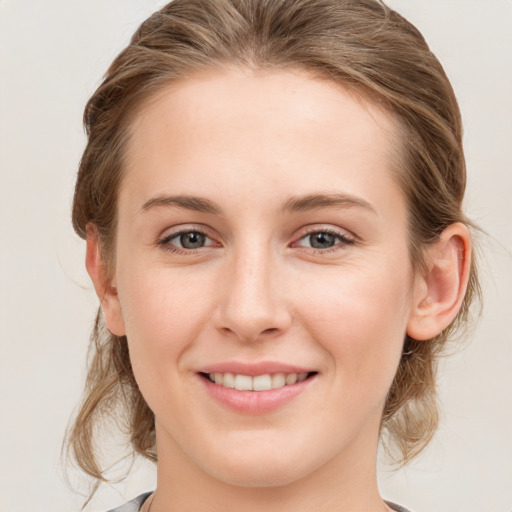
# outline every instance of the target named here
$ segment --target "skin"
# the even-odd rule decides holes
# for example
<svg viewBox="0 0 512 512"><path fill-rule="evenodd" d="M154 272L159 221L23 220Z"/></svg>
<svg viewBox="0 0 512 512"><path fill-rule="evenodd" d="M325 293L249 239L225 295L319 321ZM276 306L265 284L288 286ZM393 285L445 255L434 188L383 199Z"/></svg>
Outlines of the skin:
<svg viewBox="0 0 512 512"><path fill-rule="evenodd" d="M337 85L297 71L264 72L233 69L209 73L168 87L141 109L133 123L118 207L119 218L114 269L105 269L93 228L89 231L87 266L100 296L108 328L117 335L127 335L135 377L146 400L155 414L158 452L158 484L150 512L199 510L224 511L229 507L244 511L387 511L378 491L375 465L381 415L400 357L405 334L424 340L440 332L456 316L466 287L470 246L466 228L458 223L450 226L429 250L429 272L422 277L414 273L408 251L407 206L394 177L397 156L393 149L394 123L388 114ZM305 390L286 405L270 413L250 415L233 411L212 400L197 372L202 366L227 361L274 361L301 366L318 372ZM179 232L199 230L206 235L204 246L192 250L181 247ZM170 197L202 197L219 211L199 211L190 203L177 205ZM311 233L333 233L332 248L314 248ZM296 200L314 195L329 196L322 202Z"/></svg>

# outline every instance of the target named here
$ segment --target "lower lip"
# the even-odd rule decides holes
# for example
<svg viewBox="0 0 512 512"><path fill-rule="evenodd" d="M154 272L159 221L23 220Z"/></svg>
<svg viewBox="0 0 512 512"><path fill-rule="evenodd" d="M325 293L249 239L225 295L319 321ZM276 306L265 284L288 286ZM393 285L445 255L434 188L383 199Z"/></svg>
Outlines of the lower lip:
<svg viewBox="0 0 512 512"><path fill-rule="evenodd" d="M280 388L266 391L242 391L226 387L213 383L209 379L199 376L211 396L222 405L236 412L244 414L263 414L275 411L285 406L309 387L314 380L316 380L317 375L314 375L300 382L292 385L286 385Z"/></svg>

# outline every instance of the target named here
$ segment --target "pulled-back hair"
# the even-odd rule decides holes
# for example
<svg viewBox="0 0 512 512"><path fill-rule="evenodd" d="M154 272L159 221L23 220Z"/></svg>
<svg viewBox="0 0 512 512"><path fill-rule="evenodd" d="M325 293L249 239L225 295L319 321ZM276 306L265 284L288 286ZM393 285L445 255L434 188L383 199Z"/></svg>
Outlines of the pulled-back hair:
<svg viewBox="0 0 512 512"><path fill-rule="evenodd" d="M77 177L72 216L74 229L83 239L91 226L96 230L107 269L111 271L115 260L114 246L117 216L117 197L123 175L124 158L130 123L146 102L169 84L205 71L229 66L270 70L300 69L341 84L388 111L397 125L397 151L400 162L397 178L408 207L410 257L415 270L424 271L423 253L449 224L460 222L471 225L461 209L466 180L460 112L452 88L441 66L416 28L398 14L377 0L176 0L154 14L139 27L128 46L113 61L102 83L87 103L84 118L88 139ZM96 456L95 432L104 419L115 417L128 435L134 452L156 461L154 416L140 393L132 371L126 338L115 336L107 330L99 311L91 340L89 367L84 399L69 435L69 444L80 468L101 481L105 476ZM389 443L397 448L395 461L405 463L419 453L431 439L438 422L435 381L438 357L457 329L467 323L470 304L479 293L476 265L472 259L468 288L461 310L450 326L432 340L418 341L406 337L402 356L383 411L382 428Z"/></svg>

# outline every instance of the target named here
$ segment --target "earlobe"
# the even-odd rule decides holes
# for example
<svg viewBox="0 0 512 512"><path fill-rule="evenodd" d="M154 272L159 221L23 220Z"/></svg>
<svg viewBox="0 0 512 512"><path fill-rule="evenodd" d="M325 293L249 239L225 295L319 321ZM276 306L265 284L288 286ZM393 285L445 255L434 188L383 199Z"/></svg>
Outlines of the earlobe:
<svg viewBox="0 0 512 512"><path fill-rule="evenodd" d="M126 334L122 312L117 291L115 284L109 277L106 266L104 262L98 237L97 231L93 225L87 225L86 250L86 268L95 288L96 293L100 301L104 319L107 327L112 333L118 336L123 336Z"/></svg>
<svg viewBox="0 0 512 512"><path fill-rule="evenodd" d="M469 276L471 257L471 240L468 228L463 223L456 223L447 227L441 234L438 241L427 249L426 259L427 265L426 275L418 276L414 288L412 309L407 328L408 337L418 340L425 340L435 337L451 324L459 311L465 295Z"/></svg>

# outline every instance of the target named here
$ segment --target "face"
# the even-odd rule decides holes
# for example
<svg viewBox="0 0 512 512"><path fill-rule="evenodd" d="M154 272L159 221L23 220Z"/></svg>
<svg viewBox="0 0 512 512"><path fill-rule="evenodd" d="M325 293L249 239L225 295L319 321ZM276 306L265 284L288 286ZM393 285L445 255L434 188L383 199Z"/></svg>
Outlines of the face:
<svg viewBox="0 0 512 512"><path fill-rule="evenodd" d="M399 361L414 294L414 278L408 252L407 207L394 177L393 124L387 114L335 84L292 71L267 73L233 70L205 75L167 88L142 109L132 125L125 174L119 196L119 216L113 284L117 290L118 309L112 306L105 312L110 330L127 336L134 372L142 393L155 414L160 464L170 460L224 482L255 486L291 483L321 470L341 471L357 460L374 460L382 409Z"/></svg>

